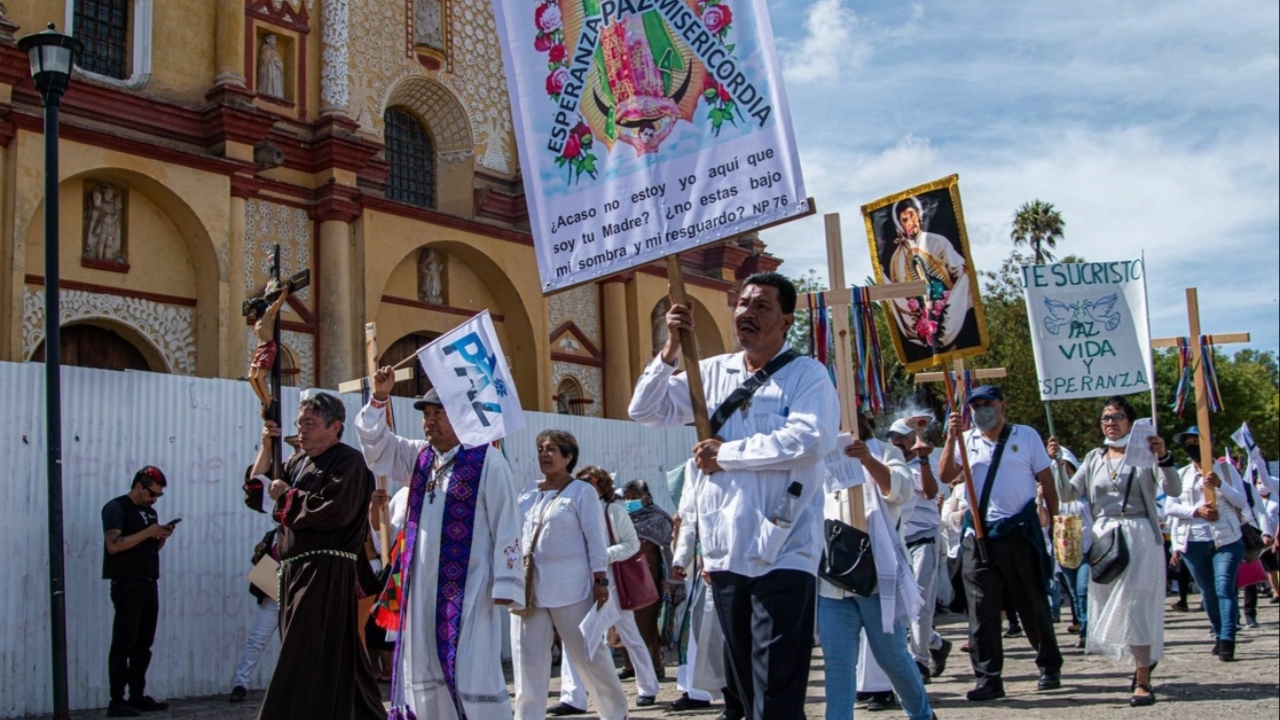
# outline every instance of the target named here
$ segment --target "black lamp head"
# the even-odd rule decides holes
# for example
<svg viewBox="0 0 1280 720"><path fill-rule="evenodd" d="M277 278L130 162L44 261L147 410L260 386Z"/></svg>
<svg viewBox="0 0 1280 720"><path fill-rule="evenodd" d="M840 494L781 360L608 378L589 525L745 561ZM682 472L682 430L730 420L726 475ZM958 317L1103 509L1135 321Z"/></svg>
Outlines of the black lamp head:
<svg viewBox="0 0 1280 720"><path fill-rule="evenodd" d="M83 43L76 38L58 32L53 23L49 23L46 30L24 36L16 42L21 51L28 53L34 82L47 104L56 103L68 87L75 59L83 50Z"/></svg>

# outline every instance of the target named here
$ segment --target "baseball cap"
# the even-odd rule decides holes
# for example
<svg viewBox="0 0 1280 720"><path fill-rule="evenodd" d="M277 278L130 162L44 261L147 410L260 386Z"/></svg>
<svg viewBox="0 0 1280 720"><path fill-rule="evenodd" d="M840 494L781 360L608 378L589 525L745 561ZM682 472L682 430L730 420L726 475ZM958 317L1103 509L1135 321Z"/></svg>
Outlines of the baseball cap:
<svg viewBox="0 0 1280 720"><path fill-rule="evenodd" d="M893 435L908 436L915 434L915 429L908 424L906 418L901 418L894 421L888 430L888 433Z"/></svg>
<svg viewBox="0 0 1280 720"><path fill-rule="evenodd" d="M1003 394L999 387L992 385L982 385L971 392L968 398L968 402L971 403L976 400L982 399L991 402L1004 400Z"/></svg>

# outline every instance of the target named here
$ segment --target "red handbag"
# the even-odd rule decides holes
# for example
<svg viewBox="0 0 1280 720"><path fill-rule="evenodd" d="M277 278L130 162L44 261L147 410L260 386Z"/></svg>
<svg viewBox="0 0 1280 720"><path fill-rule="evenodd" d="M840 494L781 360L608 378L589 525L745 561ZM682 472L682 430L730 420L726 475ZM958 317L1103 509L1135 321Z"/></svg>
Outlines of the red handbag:
<svg viewBox="0 0 1280 720"><path fill-rule="evenodd" d="M637 610L656 603L659 599L659 594L646 559L642 551L630 557L611 564L621 610ZM615 541L607 507L605 514L611 546Z"/></svg>

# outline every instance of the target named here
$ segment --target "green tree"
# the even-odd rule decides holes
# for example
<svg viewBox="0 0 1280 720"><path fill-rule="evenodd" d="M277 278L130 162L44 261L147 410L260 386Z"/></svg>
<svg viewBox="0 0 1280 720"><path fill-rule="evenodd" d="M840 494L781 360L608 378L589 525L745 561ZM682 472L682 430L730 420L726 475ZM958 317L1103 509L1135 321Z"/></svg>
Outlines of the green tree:
<svg viewBox="0 0 1280 720"><path fill-rule="evenodd" d="M1030 247L1037 265L1055 260L1050 250L1064 237L1065 221L1052 204L1037 199L1031 202L1023 204L1015 213L1010 237L1016 249L1024 245Z"/></svg>

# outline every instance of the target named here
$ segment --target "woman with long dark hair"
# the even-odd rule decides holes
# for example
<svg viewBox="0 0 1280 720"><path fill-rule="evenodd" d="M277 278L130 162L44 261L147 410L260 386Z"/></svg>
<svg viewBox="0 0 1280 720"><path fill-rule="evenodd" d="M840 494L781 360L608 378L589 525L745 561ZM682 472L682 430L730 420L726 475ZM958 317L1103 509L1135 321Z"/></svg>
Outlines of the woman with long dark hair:
<svg viewBox="0 0 1280 720"><path fill-rule="evenodd" d="M1152 705L1156 699L1150 683L1151 672L1164 653L1164 617L1165 559L1156 496L1161 492L1173 497L1181 493L1181 481L1163 439L1156 435L1149 438L1150 449L1159 462L1151 467L1127 467L1123 461L1137 411L1121 396L1104 400L1098 415L1104 445L1089 452L1072 478L1058 491L1062 502L1084 499L1093 517L1092 532L1095 546L1110 532L1122 533L1128 549L1129 562L1118 578L1106 584L1090 580L1088 591L1088 619L1086 651L1133 664L1131 706ZM1057 456L1057 438L1049 439L1049 455Z"/></svg>

